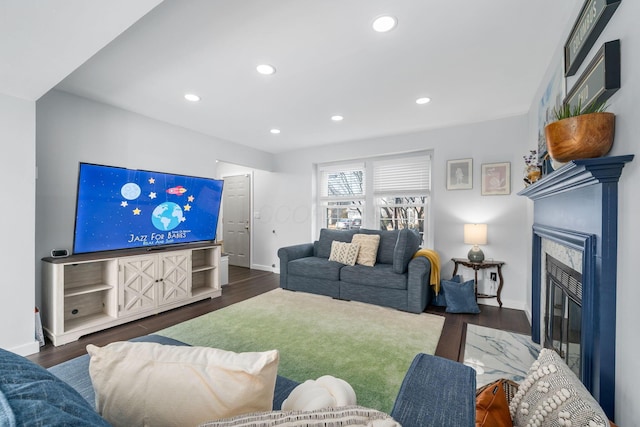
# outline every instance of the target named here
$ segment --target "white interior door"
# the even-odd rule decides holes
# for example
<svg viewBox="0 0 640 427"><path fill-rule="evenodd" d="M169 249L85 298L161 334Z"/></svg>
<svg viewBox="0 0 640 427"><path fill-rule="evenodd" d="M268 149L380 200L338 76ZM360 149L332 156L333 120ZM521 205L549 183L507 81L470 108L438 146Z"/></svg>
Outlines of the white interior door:
<svg viewBox="0 0 640 427"><path fill-rule="evenodd" d="M229 254L229 265L245 267L250 267L250 188L251 183L249 174L236 176L224 177L223 206L223 242L224 252Z"/></svg>

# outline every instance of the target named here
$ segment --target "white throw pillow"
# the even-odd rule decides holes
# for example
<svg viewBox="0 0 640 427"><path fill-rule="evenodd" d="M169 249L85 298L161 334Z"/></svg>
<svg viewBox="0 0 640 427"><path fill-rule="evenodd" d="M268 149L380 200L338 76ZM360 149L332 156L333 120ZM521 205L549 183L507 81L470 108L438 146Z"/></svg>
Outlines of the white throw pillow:
<svg viewBox="0 0 640 427"><path fill-rule="evenodd" d="M273 400L279 357L278 350L262 352L238 353L204 347L174 346L140 342L116 342L101 348L93 345L88 345L87 350L90 356L90 375L96 394L96 406L99 413L114 426L176 426L197 425L208 420L224 418L250 412L271 410Z"/></svg>
<svg viewBox="0 0 640 427"><path fill-rule="evenodd" d="M319 377L317 380L308 380L294 388L286 399L282 402L282 410L286 411L295 410L307 411L325 408L356 405L357 401L356 394L350 384L342 379L327 375Z"/></svg>
<svg viewBox="0 0 640 427"><path fill-rule="evenodd" d="M347 265L353 266L356 262L359 250L359 244L341 242L337 241L332 242L330 257L329 258L330 261L335 261Z"/></svg>
<svg viewBox="0 0 640 427"><path fill-rule="evenodd" d="M530 368L527 376L524 381L519 384L518 391L509 404L514 427L522 427L532 425L543 427L579 426L600 427L608 427L609 423L606 415L595 400L577 377L555 351L544 348Z"/></svg>

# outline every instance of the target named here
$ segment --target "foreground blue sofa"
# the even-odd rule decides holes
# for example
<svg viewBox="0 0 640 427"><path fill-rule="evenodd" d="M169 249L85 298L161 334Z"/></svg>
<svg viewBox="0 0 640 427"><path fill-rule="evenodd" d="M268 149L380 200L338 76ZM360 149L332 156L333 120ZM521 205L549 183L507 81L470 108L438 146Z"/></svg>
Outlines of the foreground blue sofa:
<svg viewBox="0 0 640 427"><path fill-rule="evenodd" d="M0 349L0 426L6 427L21 426L105 426L109 424L95 412L95 396L89 374L89 355L84 355L45 370L27 359L10 352ZM404 427L439 427L444 426L475 427L475 371L465 365L435 356L418 354L413 361L403 381L390 415ZM286 378L277 376L273 408L280 409L283 401L298 384ZM187 345L179 341L156 335L149 335L132 340L173 345Z"/></svg>
<svg viewBox="0 0 640 427"><path fill-rule="evenodd" d="M415 313L422 313L430 301L430 292L428 284L432 266L426 257L411 258L419 248L421 239L418 233L408 229L398 230L371 230L367 229L349 230L338 230L322 229L318 240L313 243L307 243L280 248L278 254L280 261L280 287L284 289L320 294L340 299L357 301L384 306ZM332 242L336 241L349 243L354 235L359 233L380 235L380 239L375 266L356 265L350 266L329 260Z"/></svg>

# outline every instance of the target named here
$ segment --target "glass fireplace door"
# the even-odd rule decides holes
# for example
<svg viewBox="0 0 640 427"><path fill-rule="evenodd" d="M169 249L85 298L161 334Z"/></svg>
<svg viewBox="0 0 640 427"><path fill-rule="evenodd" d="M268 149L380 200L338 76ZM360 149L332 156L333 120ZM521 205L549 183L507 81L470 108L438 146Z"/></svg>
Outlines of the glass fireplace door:
<svg viewBox="0 0 640 427"><path fill-rule="evenodd" d="M581 279L581 274L547 255L547 280L545 316L545 347L553 349L561 356L576 375L581 379L581 298L582 294Z"/></svg>

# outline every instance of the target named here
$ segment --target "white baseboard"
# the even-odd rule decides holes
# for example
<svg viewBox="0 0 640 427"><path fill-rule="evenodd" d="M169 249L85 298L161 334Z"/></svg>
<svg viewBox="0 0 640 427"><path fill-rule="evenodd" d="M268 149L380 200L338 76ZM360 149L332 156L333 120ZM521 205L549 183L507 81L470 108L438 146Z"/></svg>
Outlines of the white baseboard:
<svg viewBox="0 0 640 427"><path fill-rule="evenodd" d="M252 264L250 268L252 269L264 271L273 272L273 268L270 266L254 264Z"/></svg>
<svg viewBox="0 0 640 427"><path fill-rule="evenodd" d="M507 308L521 310L525 311L526 308L524 303L520 301L508 300L502 299L503 308ZM481 305L495 306L498 307L499 305L495 298L478 298L478 304Z"/></svg>
<svg viewBox="0 0 640 427"><path fill-rule="evenodd" d="M40 343L34 339L34 341L15 347L6 349L21 356L26 356L38 353L40 349Z"/></svg>

